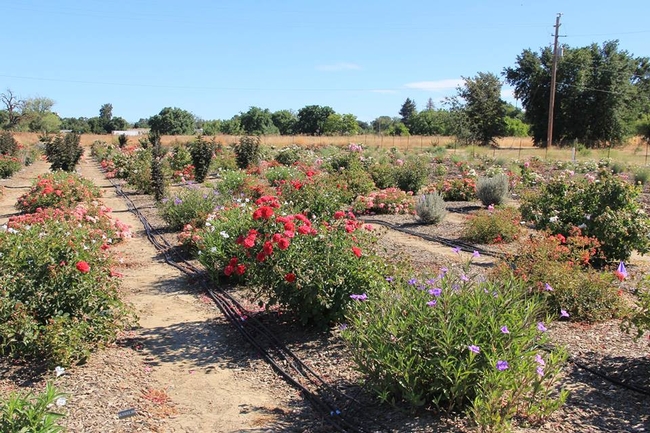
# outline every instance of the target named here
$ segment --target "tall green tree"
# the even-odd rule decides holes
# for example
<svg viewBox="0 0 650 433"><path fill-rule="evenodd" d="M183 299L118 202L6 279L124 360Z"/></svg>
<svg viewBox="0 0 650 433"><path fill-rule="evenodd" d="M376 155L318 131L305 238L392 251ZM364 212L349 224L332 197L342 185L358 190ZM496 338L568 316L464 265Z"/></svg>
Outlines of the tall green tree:
<svg viewBox="0 0 650 433"><path fill-rule="evenodd" d="M279 110L271 114L273 123L279 131L280 135L291 135L295 133L297 123L298 119L296 115L293 111L289 110Z"/></svg>
<svg viewBox="0 0 650 433"><path fill-rule="evenodd" d="M296 124L296 131L298 134L313 135L322 135L324 131L324 126L325 122L330 115L336 113L330 106L311 105L301 108L298 112L298 120Z"/></svg>
<svg viewBox="0 0 650 433"><path fill-rule="evenodd" d="M409 98L407 98L401 107L399 113L401 117L401 122L409 128L411 123L411 119L417 112L416 103Z"/></svg>
<svg viewBox="0 0 650 433"><path fill-rule="evenodd" d="M174 107L166 107L161 110L159 114L152 116L149 120L149 124L152 132L162 135L193 135L195 131L195 119L193 114L188 111Z"/></svg>
<svg viewBox="0 0 650 433"><path fill-rule="evenodd" d="M240 113L240 122L246 134L251 135L266 135L279 134L279 129L274 125L271 112L267 109L263 109L253 106L245 113Z"/></svg>
<svg viewBox="0 0 650 433"><path fill-rule="evenodd" d="M31 131L29 132L52 133L60 132L61 127L61 120L57 114L51 111L55 103L52 99L43 97L36 97L25 100L22 109L21 129Z"/></svg>
<svg viewBox="0 0 650 433"><path fill-rule="evenodd" d="M427 136L436 135L443 135L445 132L445 113L441 111L427 109L415 114L411 116L409 130L412 135L423 135Z"/></svg>
<svg viewBox="0 0 650 433"><path fill-rule="evenodd" d="M458 96L464 100L464 108L469 124L469 129L471 136L471 140L485 146L495 142L496 138L504 136L506 127L504 119L505 115L505 102L500 98L502 84L497 76L491 73L485 73L479 72L474 78L463 78L465 84L457 89Z"/></svg>
<svg viewBox="0 0 650 433"><path fill-rule="evenodd" d="M563 47L563 54L558 62L553 131L553 141L562 144L578 140L591 148L608 143L620 143L628 134L633 133L633 125L640 115L650 111L650 63L647 57L635 57L618 47L618 41L608 41L600 46L596 44L578 48ZM504 70L506 81L515 88L515 97L522 101L526 120L530 125L535 145L546 147L551 73L553 56L550 48L544 48L538 53L526 49L517 57L516 66Z"/></svg>
<svg viewBox="0 0 650 433"><path fill-rule="evenodd" d="M323 133L326 135L356 135L359 131L359 126L356 117L352 114L343 114L333 113L328 116L323 126Z"/></svg>

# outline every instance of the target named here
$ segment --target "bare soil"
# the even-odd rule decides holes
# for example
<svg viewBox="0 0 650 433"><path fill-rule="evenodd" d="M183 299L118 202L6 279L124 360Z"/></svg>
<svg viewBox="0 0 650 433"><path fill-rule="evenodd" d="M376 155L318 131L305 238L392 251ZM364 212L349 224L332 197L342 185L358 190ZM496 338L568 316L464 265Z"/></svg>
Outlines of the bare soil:
<svg viewBox="0 0 650 433"><path fill-rule="evenodd" d="M92 161L86 156L79 165L79 172L103 188L105 202L119 219L132 226L134 238L118 245L125 299L133 306L139 317L138 327L125 333L116 343L94 354L86 364L68 368L63 376L56 378L52 371L35 374L34 364L16 364L0 359L0 396L14 389L42 389L45 380L54 380L58 388L68 394L65 423L69 432L325 432L332 431L295 389L286 384L241 337L223 317L194 281L167 264L147 239L140 223ZM650 350L648 335L636 340L620 330L618 320L592 325L564 322L555 323L548 327L554 343L566 346L576 362L566 365L564 384L571 392L568 403L542 425L527 429L519 427L518 432L641 432L650 429L650 397L629 387L650 391ZM333 386L354 390L359 400L367 404L367 414L381 420L390 432L413 432L466 431L470 428L460 419L428 413L414 414L395 408L378 406L358 385L360 380L336 331L321 334L303 330L274 316L260 317L286 345ZM379 246L387 257L408 257L417 268L437 270L442 266L457 267L466 263L467 255L453 253L450 248L377 226L381 235ZM0 224L17 211L12 206L37 175L46 172L49 166L44 161L38 161L10 179L0 181L5 187L0 202ZM465 216L452 213L444 223L435 228L418 229L453 239L458 238ZM151 199L131 192L130 197L147 217L164 230ZM637 280L648 272L647 259L636 256L627 269ZM495 259L486 256L473 261L473 272L481 272L493 265ZM412 224L412 216L384 217L393 224ZM133 408L137 413L133 416L119 419L118 412ZM247 299L245 290L234 292L245 303ZM593 372L621 382L616 384ZM167 238L173 241L175 235L168 233Z"/></svg>

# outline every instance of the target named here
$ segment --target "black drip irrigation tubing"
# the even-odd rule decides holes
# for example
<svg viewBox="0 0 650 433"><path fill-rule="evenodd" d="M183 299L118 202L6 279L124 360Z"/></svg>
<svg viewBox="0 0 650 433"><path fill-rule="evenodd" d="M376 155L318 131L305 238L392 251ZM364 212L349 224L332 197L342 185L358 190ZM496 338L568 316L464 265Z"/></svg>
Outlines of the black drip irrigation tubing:
<svg viewBox="0 0 650 433"><path fill-rule="evenodd" d="M315 372L301 361L299 357L278 340L267 327L249 314L245 308L226 292L218 288L212 287L202 278L201 283L211 298L227 319L260 354L279 375L300 392L303 396L321 416L323 420L332 426L336 431L357 433L390 432L391 429L383 425L379 421L364 414L365 406L354 398L347 395L328 384ZM143 225L148 239L164 257L166 262L188 275L195 276L203 272L183 259L171 257L172 246L155 230L117 183L110 179L113 186L119 195L126 201L130 211L136 215ZM310 386L315 387L317 391L311 391ZM259 340L265 339L265 345ZM377 428L368 428L369 425Z"/></svg>

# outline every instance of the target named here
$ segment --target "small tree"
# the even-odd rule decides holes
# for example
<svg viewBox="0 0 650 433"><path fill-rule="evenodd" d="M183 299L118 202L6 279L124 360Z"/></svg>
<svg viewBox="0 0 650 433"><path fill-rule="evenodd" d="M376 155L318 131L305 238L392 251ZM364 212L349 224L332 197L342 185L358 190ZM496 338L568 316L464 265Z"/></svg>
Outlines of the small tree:
<svg viewBox="0 0 650 433"><path fill-rule="evenodd" d="M80 136L75 133L69 133L63 136L59 135L53 137L44 137L40 139L45 143L45 151L48 162L50 162L52 171L61 170L68 172L72 172L76 166L83 153L83 150L80 144Z"/></svg>
<svg viewBox="0 0 650 433"><path fill-rule="evenodd" d="M239 144L236 144L234 149L236 157L237 166L241 169L245 169L259 160L259 151L260 141L259 137L253 137L245 136L240 139Z"/></svg>
<svg viewBox="0 0 650 433"><path fill-rule="evenodd" d="M403 104L399 112L401 118L401 122L405 125L410 129L411 123L411 119L417 112L416 106L415 102L408 97Z"/></svg>
<svg viewBox="0 0 650 433"><path fill-rule="evenodd" d="M151 132L149 135L149 141L152 149L151 170L151 178L152 188L155 200L159 201L163 199L165 195L165 181L162 163L165 153L162 148L159 134L155 132Z"/></svg>
<svg viewBox="0 0 650 433"><path fill-rule="evenodd" d="M497 76L491 73L479 73L475 78L463 78L465 82L463 87L457 88L458 95L465 101L465 112L469 121L469 129L473 140L485 146L495 142L496 138L504 136L506 131L505 116L505 103L500 96L502 85Z"/></svg>
<svg viewBox="0 0 650 433"><path fill-rule="evenodd" d="M191 155L194 168L196 182L201 183L206 179L211 161L213 157L215 149L215 145L213 142L209 142L202 137L198 137L189 147L189 151Z"/></svg>

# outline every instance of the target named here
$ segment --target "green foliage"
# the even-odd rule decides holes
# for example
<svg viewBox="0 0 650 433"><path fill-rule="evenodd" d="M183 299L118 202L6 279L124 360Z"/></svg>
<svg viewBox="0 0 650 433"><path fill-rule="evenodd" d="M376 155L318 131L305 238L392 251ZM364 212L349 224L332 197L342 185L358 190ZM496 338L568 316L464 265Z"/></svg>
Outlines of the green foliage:
<svg viewBox="0 0 650 433"><path fill-rule="evenodd" d="M618 49L618 41L607 41L600 46L596 44L578 48L563 46L563 55L558 61L555 107L554 136L562 138L561 143L571 144L576 139L590 147L595 147L609 142L620 143L629 132L632 123L644 109L642 105L647 99L647 80L639 78L647 76L650 66L647 58L635 57L626 51ZM531 125L531 132L536 145L545 145L547 138L548 106L553 55L551 48L543 48L538 54L527 48L517 57L516 66L504 69L506 80L514 89L515 96L522 102L527 122Z"/></svg>
<svg viewBox="0 0 650 433"><path fill-rule="evenodd" d="M153 132L149 134L149 139L151 147L151 189L155 199L158 203L165 195L166 181L163 169L163 160L165 153L162 147L159 134Z"/></svg>
<svg viewBox="0 0 650 433"><path fill-rule="evenodd" d="M437 224L443 220L447 213L444 200L440 194L436 192L430 194L421 195L415 206L415 212L418 220L425 224Z"/></svg>
<svg viewBox="0 0 650 433"><path fill-rule="evenodd" d="M408 160L403 165L394 167L394 176L397 187L406 192L416 193L427 183L429 175L429 166L428 162L421 158Z"/></svg>
<svg viewBox="0 0 650 433"><path fill-rule="evenodd" d="M411 125L411 120L417 113L416 103L409 98L407 98L401 107L399 113L401 117L401 122L405 125L410 129Z"/></svg>
<svg viewBox="0 0 650 433"><path fill-rule="evenodd" d="M382 164L373 164L368 167L368 172L371 176L375 185L379 189L384 189L389 188L396 187L395 172L394 167L389 164L384 163Z"/></svg>
<svg viewBox="0 0 650 433"><path fill-rule="evenodd" d="M465 176L461 178L447 178L438 182L434 186L434 190L439 191L443 197L445 201L470 201L476 199L476 180L472 177Z"/></svg>
<svg viewBox="0 0 650 433"><path fill-rule="evenodd" d="M0 154L0 179L4 179L8 178L12 176L22 168L21 162L15 157L6 155Z"/></svg>
<svg viewBox="0 0 650 433"><path fill-rule="evenodd" d="M434 278L420 277L409 279L396 278L388 289L362 291L368 297L354 302L348 315L349 325L343 334L349 344L356 367L364 375L368 385L382 401L397 402L404 401L415 408L432 406L446 411L465 410L483 429L505 430L514 417L536 420L549 414L563 403L567 395L563 390L558 396L555 391L566 354L559 349L547 354L542 348L548 342L541 316L544 304L526 296L527 289L514 279L505 279L499 282L474 283L464 275L459 276L443 273Z"/></svg>
<svg viewBox="0 0 650 433"><path fill-rule="evenodd" d="M271 112L267 109L262 109L254 106L244 113L240 113L240 122L246 135L270 135L279 134L279 129L274 125Z"/></svg>
<svg viewBox="0 0 650 433"><path fill-rule="evenodd" d="M58 392L52 383L48 382L43 392L35 395L31 393L24 394L16 393L11 393L5 401L0 401L0 431L8 433L57 433L65 431L62 427L57 424L57 420L65 416L50 409L55 405L58 399L66 397L62 393Z"/></svg>
<svg viewBox="0 0 650 433"><path fill-rule="evenodd" d="M78 207L72 210L53 209L10 219L7 230L0 233L0 352L5 356L41 359L55 365L66 365L86 358L94 348L114 339L127 322L127 314L118 294L119 281L113 276L111 269L112 263L104 250L118 240L116 231L110 229L112 224L101 207Z"/></svg>
<svg viewBox="0 0 650 433"><path fill-rule="evenodd" d="M303 149L299 146L291 146L280 149L277 153L274 158L277 162L283 165L288 166L294 165L296 163L301 160L302 154L304 153Z"/></svg>
<svg viewBox="0 0 650 433"><path fill-rule="evenodd" d="M198 185L188 185L172 196L161 200L158 205L162 217L172 230L179 230L189 223L194 227L203 227L207 217L216 208L220 201L218 191L199 188Z"/></svg>
<svg viewBox="0 0 650 433"><path fill-rule="evenodd" d="M476 141L485 146L496 142L496 138L504 136L506 131L505 116L505 107L504 103L501 99L501 83L498 77L491 73L484 73L480 72L475 78L464 78L464 86L458 89L458 95L465 100L465 105L464 109L469 123L469 129L472 141Z"/></svg>
<svg viewBox="0 0 650 433"><path fill-rule="evenodd" d="M193 114L185 110L178 108L166 107L161 110L159 114L152 116L149 120L149 124L152 132L162 135L190 135L194 134L195 128L195 118Z"/></svg>
<svg viewBox="0 0 650 433"><path fill-rule="evenodd" d="M503 203L508 193L509 181L508 177L502 173L493 177L479 177L476 187L476 194L478 198L484 206L495 205L499 205Z"/></svg>
<svg viewBox="0 0 650 433"><path fill-rule="evenodd" d="M247 176L245 172L241 170L225 170L220 173L220 181L216 184L216 188L219 193L225 196L235 196L244 192L246 186Z"/></svg>
<svg viewBox="0 0 650 433"><path fill-rule="evenodd" d="M303 213L311 217L326 218L332 215L344 206L351 203L355 196L355 194L348 190L345 178L334 176L321 175L319 176L314 176L303 181L299 180L283 183L279 189L279 196L290 205L293 212L298 213Z"/></svg>
<svg viewBox="0 0 650 433"><path fill-rule="evenodd" d="M523 219L534 222L537 228L568 236L573 227L580 227L586 236L595 237L601 244L600 249L606 262L626 261L634 250L644 253L650 251L650 221L638 201L639 188L606 171L600 171L598 179L589 174L582 178L555 178L543 185L540 191L524 198L521 207Z"/></svg>
<svg viewBox="0 0 650 433"><path fill-rule="evenodd" d="M201 235L199 260L209 269L221 268L226 276L237 277L256 289L258 295L270 306L277 304L289 310L301 323L318 327L324 327L341 319L353 293L383 285L383 261L374 256L365 247L370 232L359 230L362 224L345 217L342 212L336 215L334 220L317 226L302 214L287 214L274 197L261 197L252 210L247 206L236 208L241 212L229 212L225 215L237 221L223 221L220 214L209 220L210 226ZM234 251L224 267L222 262L224 255L220 250ZM233 226L239 227L239 231L231 231ZM250 223L242 227L242 220Z"/></svg>
<svg viewBox="0 0 650 433"><path fill-rule="evenodd" d="M636 185L640 185L645 186L648 182L650 179L650 168L644 167L640 167L640 168L635 169L633 174L634 182Z"/></svg>
<svg viewBox="0 0 650 433"><path fill-rule="evenodd" d="M128 137L125 135L127 134L120 134L118 137L118 144L120 148L124 148L128 143Z"/></svg>
<svg viewBox="0 0 650 433"><path fill-rule="evenodd" d="M215 150L215 144L206 140L199 136L195 141L190 144L189 148L195 173L195 181L202 184L206 179Z"/></svg>
<svg viewBox="0 0 650 433"><path fill-rule="evenodd" d="M329 106L309 105L302 108L298 111L296 124L294 132L298 134L313 135L322 135L324 132L324 125L328 117L336 112Z"/></svg>
<svg viewBox="0 0 650 433"><path fill-rule="evenodd" d="M628 333L636 329L636 339L640 338L645 332L650 330L650 291L648 291L647 284L648 280L646 276L637 292L638 300L636 307L632 313L625 317L621 327Z"/></svg>
<svg viewBox="0 0 650 433"><path fill-rule="evenodd" d="M530 126L522 120L518 118L512 118L506 116L505 119L506 127L504 135L510 137L529 137L530 133Z"/></svg>
<svg viewBox="0 0 650 433"><path fill-rule="evenodd" d="M260 156L260 141L259 137L253 137L245 136L240 138L239 142L234 146L234 150L236 157L237 166L241 169L245 169L252 165L256 164L259 160Z"/></svg>
<svg viewBox="0 0 650 433"><path fill-rule="evenodd" d="M333 113L328 116L323 124L323 129L322 133L325 135L356 135L359 131L359 127L357 119L353 114L343 114Z"/></svg>
<svg viewBox="0 0 650 433"><path fill-rule="evenodd" d="M278 186L285 183L289 182L292 180L300 179L302 174L299 170L295 168L282 165L282 166L271 167L267 169L264 173L265 178L271 186Z"/></svg>
<svg viewBox="0 0 650 433"><path fill-rule="evenodd" d="M70 172L74 170L83 153L83 150L80 144L80 135L73 133L69 133L64 136L58 135L53 138L49 137L44 139L45 145L45 153L48 161L51 165L50 169L53 171L60 170Z"/></svg>
<svg viewBox="0 0 650 433"><path fill-rule="evenodd" d="M16 208L20 211L30 213L34 212L39 208L46 208L50 207L59 208L68 208L79 203L90 203L97 200L101 195L100 189L90 181L77 174L59 171L38 176L28 191L19 197L16 204Z"/></svg>
<svg viewBox="0 0 650 433"><path fill-rule="evenodd" d="M0 134L0 155L15 156L18 151L19 147L19 143L15 139L12 133L8 131L2 131Z"/></svg>
<svg viewBox="0 0 650 433"><path fill-rule="evenodd" d="M505 207L492 210L480 210L469 218L463 230L462 237L469 241L484 244L509 243L515 240L521 232L520 222L521 218L518 210L510 207Z"/></svg>
<svg viewBox="0 0 650 433"><path fill-rule="evenodd" d="M293 135L296 131L297 117L295 113L289 110L280 110L275 112L271 115L273 123L279 131L280 135Z"/></svg>
<svg viewBox="0 0 650 433"><path fill-rule="evenodd" d="M153 193L152 171L151 170L153 155L153 151L149 146L145 149L141 148L130 154L116 154L115 162L118 168L118 177L126 179L127 183L138 191L147 194Z"/></svg>
<svg viewBox="0 0 650 433"><path fill-rule="evenodd" d="M541 298L546 302L548 314L558 317L562 310L566 311L572 320L583 321L599 321L618 316L622 310L621 298L612 284L612 277L604 276L589 267L591 262L598 258L598 240L581 235L580 229L575 229L570 236L541 236L529 238L523 243L515 256L509 260L509 265L498 268L495 278L499 280L508 276L514 271L514 275L531 286L531 293ZM552 290L547 289L546 284L549 284Z"/></svg>

